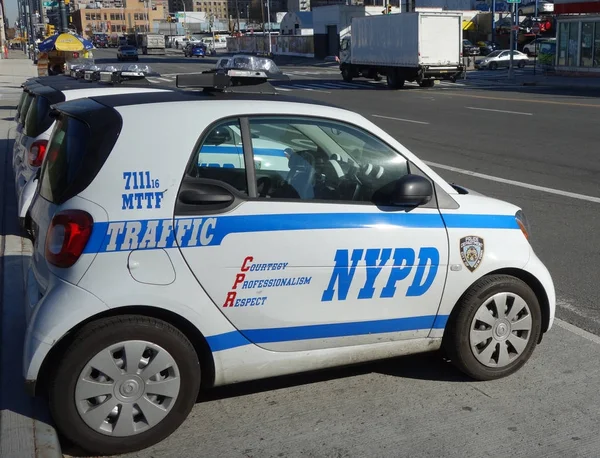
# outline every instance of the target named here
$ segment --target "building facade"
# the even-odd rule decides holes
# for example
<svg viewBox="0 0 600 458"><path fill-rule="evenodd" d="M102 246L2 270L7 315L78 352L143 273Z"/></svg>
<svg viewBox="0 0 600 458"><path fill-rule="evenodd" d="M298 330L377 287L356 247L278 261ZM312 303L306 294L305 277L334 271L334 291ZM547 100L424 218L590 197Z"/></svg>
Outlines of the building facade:
<svg viewBox="0 0 600 458"><path fill-rule="evenodd" d="M118 33L151 32L153 29L153 21L163 20L165 15L162 5L155 9L145 8L136 4L136 8L123 8L79 9L72 14L74 24L77 30L84 35L89 36L95 32Z"/></svg>
<svg viewBox="0 0 600 458"><path fill-rule="evenodd" d="M224 20L228 18L228 4L227 0L194 0L193 11L204 12L208 18L213 17L220 20Z"/></svg>
<svg viewBox="0 0 600 458"><path fill-rule="evenodd" d="M600 1L580 0L555 0L554 11L557 16L557 33L555 66L558 73L585 75L592 75L597 76L600 72Z"/></svg>

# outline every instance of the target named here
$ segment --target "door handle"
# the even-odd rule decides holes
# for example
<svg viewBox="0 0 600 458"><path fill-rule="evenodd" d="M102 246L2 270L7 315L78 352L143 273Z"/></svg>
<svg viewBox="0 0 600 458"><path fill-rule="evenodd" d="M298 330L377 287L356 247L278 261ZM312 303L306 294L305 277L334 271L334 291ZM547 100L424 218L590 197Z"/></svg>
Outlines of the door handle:
<svg viewBox="0 0 600 458"><path fill-rule="evenodd" d="M199 189L190 189L184 190L179 194L179 199L182 203L192 205L220 204L233 202L234 197L230 193L224 190L217 190L213 188L209 192Z"/></svg>

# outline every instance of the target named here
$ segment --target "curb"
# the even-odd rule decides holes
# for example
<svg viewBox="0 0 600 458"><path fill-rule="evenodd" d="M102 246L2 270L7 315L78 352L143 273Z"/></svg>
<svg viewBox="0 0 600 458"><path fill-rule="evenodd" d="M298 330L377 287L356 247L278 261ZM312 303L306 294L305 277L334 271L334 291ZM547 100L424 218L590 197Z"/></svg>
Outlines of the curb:
<svg viewBox="0 0 600 458"><path fill-rule="evenodd" d="M25 274L32 249L30 241L21 237L16 215L16 204L14 182L11 164L12 153L11 149L14 127L11 121L2 121L0 125L2 138L5 142L3 156L0 160L0 175L3 179L3 200L0 212L0 266L2 270L0 278L1 297L0 314L0 458L62 458L62 453L56 432L51 422L46 403L42 399L29 397L25 391L22 374L25 327ZM15 100L7 98L10 104Z"/></svg>

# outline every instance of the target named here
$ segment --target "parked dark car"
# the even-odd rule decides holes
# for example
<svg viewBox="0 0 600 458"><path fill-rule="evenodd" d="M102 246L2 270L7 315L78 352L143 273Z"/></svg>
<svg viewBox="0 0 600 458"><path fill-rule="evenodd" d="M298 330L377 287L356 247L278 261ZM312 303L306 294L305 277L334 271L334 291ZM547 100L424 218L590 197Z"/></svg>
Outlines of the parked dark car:
<svg viewBox="0 0 600 458"><path fill-rule="evenodd" d="M480 54L480 50L478 46L473 45L468 39L463 39L463 55L466 56L473 56L478 55Z"/></svg>
<svg viewBox="0 0 600 458"><path fill-rule="evenodd" d="M477 42L477 46L479 46L480 51L480 55L485 56L496 50L501 49L500 45L497 44L490 41L481 41Z"/></svg>
<svg viewBox="0 0 600 458"><path fill-rule="evenodd" d="M184 50L184 56L187 57L205 57L207 53L206 50L206 46L201 44L193 44L195 45L187 46Z"/></svg>

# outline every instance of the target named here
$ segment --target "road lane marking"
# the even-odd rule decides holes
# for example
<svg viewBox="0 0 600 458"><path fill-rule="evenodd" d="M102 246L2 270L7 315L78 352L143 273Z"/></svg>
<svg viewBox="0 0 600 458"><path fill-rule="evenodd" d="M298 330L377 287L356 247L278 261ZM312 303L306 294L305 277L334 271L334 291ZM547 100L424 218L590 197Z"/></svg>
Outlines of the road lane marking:
<svg viewBox="0 0 600 458"><path fill-rule="evenodd" d="M281 87L275 87L276 90L285 91L293 91L293 89Z"/></svg>
<svg viewBox="0 0 600 458"><path fill-rule="evenodd" d="M322 93L331 94L331 92L318 89L314 89L313 87L301 85L296 85L295 83L294 87L296 88L300 88L307 91L319 92Z"/></svg>
<svg viewBox="0 0 600 458"><path fill-rule="evenodd" d="M464 107L471 110L473 110L488 111L493 112L509 114L522 115L533 116L533 113L529 113L512 111L505 110L491 109L486 108L470 107Z"/></svg>
<svg viewBox="0 0 600 458"><path fill-rule="evenodd" d="M159 77L155 78L157 79L168 82L172 82L174 80L167 78Z"/></svg>
<svg viewBox="0 0 600 458"><path fill-rule="evenodd" d="M503 178L480 173L428 161L423 161L429 166L446 170L475 177L507 184L557 195L586 201L596 203L600 203L600 197L595 197L546 187Z"/></svg>
<svg viewBox="0 0 600 458"><path fill-rule="evenodd" d="M600 108L600 104L592 104L569 102L564 102L530 99L516 98L506 97L508 98L500 97L484 96L467 94L463 94L456 92L448 91L446 92L439 92L439 94L450 96L473 98L489 100L508 101L512 101L526 103L531 103L546 104L555 105L572 106L583 107ZM475 86L470 86L474 89L471 90L475 90L478 88ZM515 86L516 89L521 86Z"/></svg>
<svg viewBox="0 0 600 458"><path fill-rule="evenodd" d="M373 117L384 119L393 120L399 121L412 123L425 125L429 125L431 123L427 122L419 121L401 118L391 117L379 115L373 115Z"/></svg>

